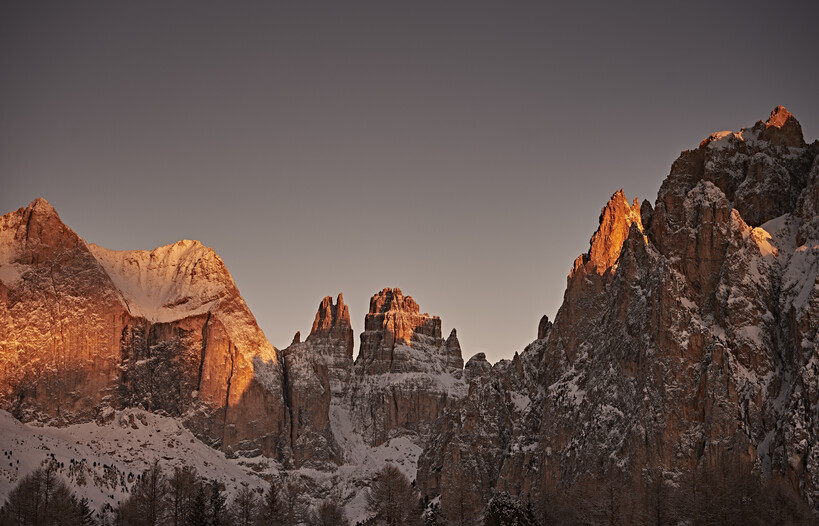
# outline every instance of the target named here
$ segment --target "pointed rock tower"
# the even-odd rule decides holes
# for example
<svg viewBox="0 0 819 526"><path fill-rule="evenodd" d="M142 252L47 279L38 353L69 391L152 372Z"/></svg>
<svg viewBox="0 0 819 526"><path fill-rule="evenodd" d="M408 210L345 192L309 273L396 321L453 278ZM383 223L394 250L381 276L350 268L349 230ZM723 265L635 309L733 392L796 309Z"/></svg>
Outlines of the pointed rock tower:
<svg viewBox="0 0 819 526"><path fill-rule="evenodd" d="M306 340L315 352L324 357L327 364L330 384L333 396L341 397L346 387L349 383L353 367L353 342L354 334L351 326L349 310L343 299L343 295L339 292L335 305L330 296L325 297L320 304L310 333Z"/></svg>
<svg viewBox="0 0 819 526"><path fill-rule="evenodd" d="M421 312L418 304L409 296L404 296L400 289L385 288L371 298L369 312L365 318L365 330L361 336L361 348L355 364L355 376L350 402L356 422L365 438L372 445L378 445L403 433L420 433L425 431L433 420L439 417L448 405L466 395L466 385L463 379L463 361L457 335L454 329L446 341L441 336L441 319Z"/></svg>

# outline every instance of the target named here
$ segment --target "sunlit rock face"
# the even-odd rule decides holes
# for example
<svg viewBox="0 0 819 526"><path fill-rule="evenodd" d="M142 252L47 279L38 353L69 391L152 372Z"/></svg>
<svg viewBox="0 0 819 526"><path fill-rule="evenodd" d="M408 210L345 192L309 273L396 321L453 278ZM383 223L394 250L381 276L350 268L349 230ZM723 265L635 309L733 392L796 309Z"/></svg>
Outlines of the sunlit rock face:
<svg viewBox="0 0 819 526"><path fill-rule="evenodd" d="M180 418L206 442L229 453L260 453L286 457L287 421L282 386L282 368L275 349L265 339L220 258L212 250L194 241L183 241L150 251L112 251L88 244L62 223L51 206L40 198L27 207L0 218L0 244L3 248L0 266L0 317L4 338L0 343L2 405L24 420L36 420L67 424L93 419L110 407L139 406Z"/></svg>
<svg viewBox="0 0 819 526"><path fill-rule="evenodd" d="M411 432L425 433L430 423L441 416L446 407L466 394L466 385L462 377L463 361L457 335L454 330L445 341L441 336L441 319L421 313L417 303L398 289L386 288L371 298L369 312L365 318L365 330L361 336L361 347L355 365L355 375L349 396L349 403L356 423L368 443L375 445L381 444L397 433Z"/></svg>
<svg viewBox="0 0 819 526"><path fill-rule="evenodd" d="M365 329L361 336L361 345L357 362L357 370L364 374L379 374L387 372L399 373L411 370L415 363L407 354L401 352L401 347L410 347L413 340L420 341L427 339L434 340L441 340L441 320L436 316L431 317L425 313L421 313L418 305L411 297L403 295L400 289L386 288L371 298L369 311L365 318Z"/></svg>
<svg viewBox="0 0 819 526"><path fill-rule="evenodd" d="M713 134L696 149L682 152L663 183L654 206L630 204L619 191L604 208L588 253L578 258L569 276L566 293L553 325L541 324L537 339L519 356L488 369L477 357L465 368L471 394L441 419L419 461L418 483L427 496L441 495L445 515L454 520L466 513L477 514L495 489L527 496L540 485L569 484L588 473L619 472L639 481L650 469L661 468L671 474L727 456L756 467L760 474L782 474L816 506L819 502L819 438L817 364L819 245L817 238L819 142L805 144L798 121L780 106L767 121L748 129Z"/></svg>
<svg viewBox="0 0 819 526"><path fill-rule="evenodd" d="M622 189L613 195L601 212L598 229L590 240L590 248L588 254L581 256L583 264L589 267L599 274L603 274L613 266L619 258L623 244L628 236L631 225L636 224L641 233L643 230L638 199L635 198L634 203L630 205Z"/></svg>
<svg viewBox="0 0 819 526"><path fill-rule="evenodd" d="M93 419L103 405L117 400L118 368L121 360L120 336L130 317L114 284L81 238L63 224L55 210L44 199L37 199L28 206L0 217L0 404L19 419L61 422Z"/></svg>

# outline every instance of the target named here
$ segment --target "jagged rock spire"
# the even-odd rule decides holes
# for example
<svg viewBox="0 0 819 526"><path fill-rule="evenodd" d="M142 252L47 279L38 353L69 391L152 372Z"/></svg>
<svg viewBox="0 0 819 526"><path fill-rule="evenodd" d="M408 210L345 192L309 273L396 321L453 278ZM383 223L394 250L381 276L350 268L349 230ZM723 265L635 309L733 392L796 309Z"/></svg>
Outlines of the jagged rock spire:
<svg viewBox="0 0 819 526"><path fill-rule="evenodd" d="M619 257L623 244L627 238L632 223L637 223L642 231L639 200L635 198L634 203L630 205L622 189L614 193L605 207L601 211L599 228L592 237L590 241L589 259L594 265L598 274L602 274L616 262Z"/></svg>
<svg viewBox="0 0 819 526"><path fill-rule="evenodd" d="M365 316L365 330L361 335L361 347L357 363L369 374L374 374L408 367L413 368L414 364L398 363L394 350L398 344L414 347L422 340L425 345L435 348L441 348L451 356L446 360L449 367L461 368L463 364L456 333L451 334L446 343L441 336L441 321L439 317L420 312L419 305L409 296L404 296L399 288L386 288L371 297L369 313Z"/></svg>
<svg viewBox="0 0 819 526"><path fill-rule="evenodd" d="M449 367L457 369L463 368L464 363L463 361L461 347L457 336L457 332L455 328L453 328L450 333L450 334L446 340L447 358L447 363Z"/></svg>
<svg viewBox="0 0 819 526"><path fill-rule="evenodd" d="M548 333L552 326L552 321L551 323L547 315L543 315L538 325L538 334L537 338L540 339L544 338Z"/></svg>
<svg viewBox="0 0 819 526"><path fill-rule="evenodd" d="M351 326L349 310L343 299L343 295L339 292L335 306L331 296L326 296L320 303L310 334L306 340L309 341L319 338L336 340L344 343L347 356L352 360L353 348L353 331Z"/></svg>
<svg viewBox="0 0 819 526"><path fill-rule="evenodd" d="M624 192L620 189L612 195L605 207L601 211L598 228L590 240L590 248L588 253L581 256L576 260L572 275L583 265L601 276L615 264L620 255L624 242L628 237L630 226L635 222L643 232L640 203L637 197L631 205L626 198Z"/></svg>
<svg viewBox="0 0 819 526"><path fill-rule="evenodd" d="M783 106L780 105L773 109L768 120L765 123L765 129L763 130L761 138L775 145L782 145L792 147L801 147L805 146L801 125L795 117Z"/></svg>
<svg viewBox="0 0 819 526"><path fill-rule="evenodd" d="M441 320L436 316L431 317L425 313L420 313L419 305L409 296L404 296L399 288L385 288L371 297L369 311L365 318L365 330L361 336L361 347L360 354L365 360L389 358L395 345L400 342L410 345L415 333L441 339Z"/></svg>

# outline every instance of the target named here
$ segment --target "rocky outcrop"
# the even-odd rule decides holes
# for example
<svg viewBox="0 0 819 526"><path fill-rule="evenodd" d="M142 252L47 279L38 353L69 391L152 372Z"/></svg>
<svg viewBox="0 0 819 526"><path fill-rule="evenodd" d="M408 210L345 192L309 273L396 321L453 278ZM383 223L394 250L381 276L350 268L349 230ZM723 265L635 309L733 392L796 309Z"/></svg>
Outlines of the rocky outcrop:
<svg viewBox="0 0 819 526"><path fill-rule="evenodd" d="M46 200L38 199L26 208L3 216L0 225L3 260L0 264L0 321L4 326L0 352L3 390L0 403L22 419L68 424L91 420L110 407L139 406L180 418L206 442L229 453L267 454L278 458L287 444L287 423L282 386L282 371L276 351L265 339L220 258L211 250L194 241L184 241L151 251L110 251L88 244L66 226Z"/></svg>
<svg viewBox="0 0 819 526"><path fill-rule="evenodd" d="M447 352L446 355L446 366L452 370L454 375L458 376L461 369L463 369L464 365L460 343L457 336L457 331L453 328L446 340L445 344Z"/></svg>
<svg viewBox="0 0 819 526"><path fill-rule="evenodd" d="M457 335L454 329L446 341L441 336L441 319L420 313L419 305L410 297L403 295L399 289L386 288L371 298L369 312L365 318L365 330L361 336L361 348L355 364L355 376L351 389L349 403L355 421L366 441L372 445L381 444L393 436L407 432L424 434L431 422L441 416L446 406L466 395L466 385L463 380L463 361Z"/></svg>
<svg viewBox="0 0 819 526"><path fill-rule="evenodd" d="M633 226L636 232L643 233L640 207L637 199L630 205L623 192L619 190L613 194L606 206L601 211L598 229L590 240L590 248L588 252L577 257L569 274L562 308L566 314L556 317L554 331L566 338L569 343L568 353L573 353L577 345L577 339L595 328L596 322L594 318L606 309L606 305L600 302L598 296L603 293L613 278L623 246Z"/></svg>
<svg viewBox="0 0 819 526"><path fill-rule="evenodd" d="M552 322L549 319L547 315L543 315L540 321L538 326L537 339L545 338L552 326Z"/></svg>
<svg viewBox="0 0 819 526"><path fill-rule="evenodd" d="M352 331L348 307L343 303L343 297L339 294L335 305L329 295L321 301L310 333L305 342L295 341L283 351L286 383L287 405L290 412L290 441L293 453L294 467L308 466L326 470L331 469L341 461L341 452L330 425L330 407L332 401L340 402L352 379L353 365Z"/></svg>
<svg viewBox="0 0 819 526"><path fill-rule="evenodd" d="M351 326L349 309L344 303L342 294L339 292L335 306L330 296L325 297L320 304L309 336L307 341L315 351L325 359L328 369L331 388L333 395L340 398L350 382L353 369L353 331Z"/></svg>
<svg viewBox="0 0 819 526"><path fill-rule="evenodd" d="M369 311L365 318L364 331L361 335L361 345L356 364L357 371L363 374L380 374L388 372L397 373L410 371L416 363L405 353L401 353L402 348L411 347L411 341L434 340L441 340L441 320L436 316L431 317L425 313L421 313L418 304L409 296L403 296L400 289L386 288L371 298ZM396 355L396 348L400 349Z"/></svg>
<svg viewBox="0 0 819 526"><path fill-rule="evenodd" d="M801 148L806 146L803 136L801 125L791 113L783 106L779 105L773 110L762 131L760 138L772 145L777 146L784 146L792 148Z"/></svg>
<svg viewBox="0 0 819 526"><path fill-rule="evenodd" d="M590 248L588 254L583 256L583 264L592 268L597 274L602 274L611 269L619 258L623 244L628 236L632 224L636 223L642 233L641 215L639 201L635 198L634 203L630 206L622 188L610 198L608 203L601 212L598 229L590 240Z"/></svg>
<svg viewBox="0 0 819 526"><path fill-rule="evenodd" d="M660 189L655 204L629 205L622 193L616 192L602 213L588 253L578 258L569 276L564 301L551 327L542 325L537 338L511 365L496 365L488 375L479 359L466 364L471 394L441 420L419 461L418 484L430 498L440 494L444 513L453 521L478 513L492 491L501 490L526 497L542 487L570 484L589 473L617 473L639 485L649 471L659 469L671 476L729 455L764 476L783 475L816 507L818 503L819 422L816 417L816 361L819 249L816 239L816 190L818 142L805 145L798 122L780 106L766 123L758 122L753 128L713 134L696 149L682 152ZM497 394L509 392L509 402Z"/></svg>

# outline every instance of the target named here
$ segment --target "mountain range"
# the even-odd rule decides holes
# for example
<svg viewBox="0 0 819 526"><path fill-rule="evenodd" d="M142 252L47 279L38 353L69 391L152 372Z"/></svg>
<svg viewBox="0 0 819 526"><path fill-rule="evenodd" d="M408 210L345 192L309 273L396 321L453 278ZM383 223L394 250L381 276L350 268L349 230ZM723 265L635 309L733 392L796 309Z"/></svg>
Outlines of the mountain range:
<svg viewBox="0 0 819 526"><path fill-rule="evenodd" d="M763 478L780 477L815 509L819 509L819 280L819 141L805 143L799 122L781 105L766 120L736 132L717 132L678 156L653 203L628 199L620 189L601 210L599 226L568 275L564 300L553 321L543 316L534 341L512 359L490 364L481 353L464 362L455 329L444 339L440 318L422 312L418 302L395 287L372 295L356 359L349 310L341 295L321 299L310 334L279 350L266 340L219 255L199 242L185 240L149 251L114 251L86 242L66 225L47 201L41 199L0 217L0 446L11 462L0 470L0 496L49 455L69 465L61 474L74 482L81 478L94 505L120 502L130 486L128 473L140 472L150 458L193 464L234 488L243 483L261 485L265 477L292 477L315 499L332 496L344 502L351 520L368 518L361 490L385 463L395 463L453 523L481 514L492 495L500 491L526 499L553 485L571 485L591 473L613 473L637 486L654 477L676 485L683 473L728 459Z"/></svg>

